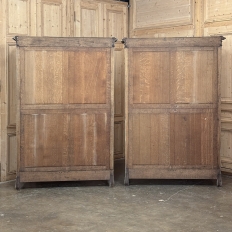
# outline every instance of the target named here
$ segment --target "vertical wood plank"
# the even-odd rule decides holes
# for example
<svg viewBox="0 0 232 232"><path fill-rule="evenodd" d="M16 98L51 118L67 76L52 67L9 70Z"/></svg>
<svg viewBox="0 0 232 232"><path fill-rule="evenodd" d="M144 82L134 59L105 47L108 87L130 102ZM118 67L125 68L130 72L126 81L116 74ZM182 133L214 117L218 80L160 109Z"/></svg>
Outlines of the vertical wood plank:
<svg viewBox="0 0 232 232"><path fill-rule="evenodd" d="M151 115L151 164L164 165L169 165L170 163L170 119L168 114L153 114L155 115Z"/></svg>
<svg viewBox="0 0 232 232"><path fill-rule="evenodd" d="M140 163L138 164L150 164L151 160L151 146L150 148L151 140L151 119L150 115L142 114L140 114L140 135L139 133L140 139L140 150L139 159Z"/></svg>
<svg viewBox="0 0 232 232"><path fill-rule="evenodd" d="M201 135L200 137L201 131L201 124L199 123L201 120L201 114L192 114L190 118L190 153L188 159L188 164L191 165L201 165L201 146L202 148L201 139Z"/></svg>
<svg viewBox="0 0 232 232"><path fill-rule="evenodd" d="M139 164L142 162L142 158L140 152L140 146L144 145L142 144L140 144L140 116L139 114L135 114L129 122L130 123L132 124L132 127L130 131L130 139L129 141L130 145L129 156L131 157L131 161L134 163L130 163L131 165L134 164Z"/></svg>
<svg viewBox="0 0 232 232"><path fill-rule="evenodd" d="M109 159L110 149L106 148L109 147L106 145L110 143L109 139L110 140L104 133L104 131L108 131L107 126L108 128L109 123L107 119L107 115L106 113L104 114L97 114L96 117L96 133L97 133L96 137L97 149L96 147L97 159L97 164L100 165L106 165L107 168L110 168L110 161Z"/></svg>
<svg viewBox="0 0 232 232"><path fill-rule="evenodd" d="M169 52L134 52L134 66L135 68L133 77L134 77L133 83L134 83L133 89L134 87L133 99L134 103L169 103Z"/></svg>

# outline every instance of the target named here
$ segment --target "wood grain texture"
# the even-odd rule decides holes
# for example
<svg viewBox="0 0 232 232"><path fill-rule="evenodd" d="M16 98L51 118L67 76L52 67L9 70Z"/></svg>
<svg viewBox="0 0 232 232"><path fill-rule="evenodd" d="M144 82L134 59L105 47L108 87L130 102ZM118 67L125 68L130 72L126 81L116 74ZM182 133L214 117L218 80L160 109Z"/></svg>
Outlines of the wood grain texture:
<svg viewBox="0 0 232 232"><path fill-rule="evenodd" d="M167 41L158 39L149 39L142 44L142 39L129 39L127 64L126 87L128 100L126 108L128 111L128 120L126 120L126 127L128 135L126 147L128 151L126 158L126 176L129 172L129 179L158 178L208 178L216 179L217 175L212 174L219 172L219 122L220 118L219 113L219 106L220 102L219 97L219 60L218 50L215 43L205 46L206 43L212 41L210 38L200 38L198 46L191 47L196 42L195 38L189 38L189 47L185 42L181 48L181 43L175 47L177 40L169 37ZM220 48L220 37L214 39ZM158 41L164 42L163 48ZM200 170L199 176L196 170ZM124 43L127 45L127 38Z"/></svg>
<svg viewBox="0 0 232 232"><path fill-rule="evenodd" d="M213 0L206 0L205 2L204 0L205 8L205 20L204 18L205 23L212 22L221 21L219 22L226 20L230 20L232 19L232 15L231 11L232 7L232 2L228 0L219 0L221 1Z"/></svg>
<svg viewBox="0 0 232 232"><path fill-rule="evenodd" d="M18 66L19 78L18 86L19 96L19 112L18 119L20 126L18 129L19 164L18 173L20 181L32 181L30 172L35 177L34 181L46 181L51 177L50 181L56 181L59 176L61 180L85 180L110 177L109 179L112 183L113 161L113 147L114 101L114 68L113 47L101 48L75 47L53 47L53 38L46 37L47 42L51 42L50 46L41 48L29 46L27 47L17 47L20 65ZM96 39L95 44L99 42L102 39ZM91 177L90 175L96 173L96 175ZM113 40L109 37L108 42ZM103 42L106 41L103 37Z"/></svg>
<svg viewBox="0 0 232 232"><path fill-rule="evenodd" d="M50 41L46 40L48 39L44 37L22 36L17 36L16 38L17 42L17 46L22 47L28 46L39 47L49 47L52 43L54 48L55 47L90 47L94 48L95 47L110 48L114 45L115 39L115 38L110 39L108 38L93 38L89 37L85 38L75 38L55 37L51 37Z"/></svg>
<svg viewBox="0 0 232 232"><path fill-rule="evenodd" d="M15 34L28 35L30 26L29 25L30 21L29 17L30 7L31 4L29 0L20 0L16 2L15 0L8 0L10 1L6 1L7 5L6 7L7 11L7 23L8 27L7 30L7 34ZM14 17L11 16L14 15Z"/></svg>
<svg viewBox="0 0 232 232"><path fill-rule="evenodd" d="M134 48L147 47L145 48L154 47L158 48L161 47L211 47L217 47L222 46L222 38L224 37L218 36L214 37L208 37L207 39L200 37L188 38L182 37L168 38L170 37L164 38L141 38L127 39L123 40L124 43L127 48L133 47Z"/></svg>
<svg viewBox="0 0 232 232"><path fill-rule="evenodd" d="M52 171L46 172L20 172L20 181L23 182L39 182L58 181L76 181L95 180L109 180L110 178L110 172L106 170L100 171L69 171L61 172L63 171L55 172L50 172Z"/></svg>
<svg viewBox="0 0 232 232"><path fill-rule="evenodd" d="M128 37L128 10L126 5L122 5L116 4L116 1L114 1L110 4L104 4L103 7L103 19L104 17L103 24L103 29L104 37L116 37L120 42L124 37Z"/></svg>
<svg viewBox="0 0 232 232"><path fill-rule="evenodd" d="M131 149L128 153L133 154L133 164L137 165L142 164L140 165L148 164L146 165L153 164L157 164L170 165L170 124L169 126L170 120L168 114L134 114L130 122L132 125L130 137Z"/></svg>
<svg viewBox="0 0 232 232"><path fill-rule="evenodd" d="M232 162L230 146L232 139L230 131L232 123L231 124L230 110L232 107L232 96L231 91L232 87L231 82L232 84L231 68L232 64L231 57L232 52L231 50L232 38L231 34L232 28L232 16L231 12L232 8L232 5L230 1L223 0L219 2L214 0L212 1L204 1L204 22L203 26L204 30L204 36L213 36L222 35L226 37L226 39L223 43L222 52L221 63L221 67L219 70L221 73L221 86L220 90L221 92L222 108L221 113L222 117L221 130L221 150L220 155L221 165L221 169L226 172L232 172L232 168L231 164Z"/></svg>
<svg viewBox="0 0 232 232"><path fill-rule="evenodd" d="M206 179L206 177L209 179L217 179L218 171L213 169L208 169L194 168L189 170L189 169L179 167L179 168L158 168L141 167L143 168L139 168L129 169L130 177L132 179L154 179L154 177L158 179L171 179L169 178L176 179Z"/></svg>
<svg viewBox="0 0 232 232"><path fill-rule="evenodd" d="M212 114L205 114L183 114L171 115L171 141L170 141L172 149L171 160L171 165L184 165L182 166L194 165L217 166L217 163L215 163L214 156L218 156L215 154L214 145L215 141L213 137L215 133L214 128L213 118Z"/></svg>
<svg viewBox="0 0 232 232"><path fill-rule="evenodd" d="M133 28L136 29L144 28L155 27L178 25L185 25L192 24L192 7L193 1L189 0L181 0L177 2L173 0L168 1L168 2L160 0L153 1L145 0L133 0L134 8L133 12L134 16L133 21Z"/></svg>
<svg viewBox="0 0 232 232"><path fill-rule="evenodd" d="M67 51L63 50L59 51L35 50L37 51L30 50L25 52L25 62L28 63L25 70L25 79L28 81L23 85L22 100L22 104L60 104L64 103L73 104L106 104L106 90L109 83L105 80L110 74L108 69L109 65L108 61L110 58L110 53L105 49L95 49L91 50L87 49L82 49L78 51Z"/></svg>
<svg viewBox="0 0 232 232"><path fill-rule="evenodd" d="M102 27L103 21L101 15L102 5L100 2L92 1L76 0L78 1L74 1L74 36L79 37L98 37L103 36L103 25Z"/></svg>
<svg viewBox="0 0 232 232"><path fill-rule="evenodd" d="M123 2L118 2L110 0L101 0L97 1L93 0L38 0L34 1L26 0L0 0L0 21L1 27L0 38L1 60L0 64L1 76L1 148L0 161L2 158L1 167L1 176L2 180L14 179L13 170L9 171L7 167L13 167L14 163L12 153L14 149L13 140L11 136L12 130L16 131L15 120L16 115L15 96L16 91L15 86L15 81L16 77L15 70L15 43L11 37L23 35L28 36L81 37L96 37L109 36L104 34L105 27L109 28L110 33L115 37L124 30L123 36L127 37L128 33L127 28L127 22L123 19L127 19L127 3ZM105 9L111 9L111 15L104 26ZM69 92L64 89L67 84L63 79L63 94ZM119 25L117 21L111 21L115 18L122 20L123 25ZM39 83L36 84L41 94ZM68 70L63 69L63 73L67 73ZM68 97L63 95L63 99L68 99ZM49 98L54 101L53 97ZM67 62L65 57L64 62ZM114 5L112 9L110 7Z"/></svg>
<svg viewBox="0 0 232 232"><path fill-rule="evenodd" d="M109 160L109 148L107 144L109 144L109 139L105 131L108 125L106 120L107 116L106 114L93 114L89 113L80 115L72 114L48 114L22 115L22 143L21 143L24 160L22 160L22 167L60 167L83 166L108 166Z"/></svg>
<svg viewBox="0 0 232 232"><path fill-rule="evenodd" d="M154 103L169 103L169 65L170 67L169 60L169 52L135 52L133 56L134 61L133 65L134 69L133 76L133 93L134 91L133 100L134 103L145 103L149 104Z"/></svg>
<svg viewBox="0 0 232 232"><path fill-rule="evenodd" d="M11 170L15 166L17 153L15 152L16 146L15 140L12 135L16 133L16 104L15 106L16 98L15 94L16 92L16 85L15 48L15 43L12 39L13 36L18 35L28 36L29 35L45 35L52 34L55 36L67 36L65 28L69 27L70 20L66 20L69 16L68 11L66 12L65 6L68 1L65 0L59 1L48 0L44 1L16 0L4 1L6 0L0 2L1 14L1 34L4 33L3 37L0 36L1 46L6 52L5 54L1 51L2 58L4 62L0 61L1 65L0 69L3 70L4 75L1 75L1 89L4 89L4 93L2 93L1 101L5 106L2 113L1 111L3 125L1 131L1 152L0 156L3 157L3 162L1 162L2 171L1 179L2 181L6 180L15 179L15 170Z"/></svg>
<svg viewBox="0 0 232 232"><path fill-rule="evenodd" d="M214 70L215 65L214 56L213 50L206 51L200 50L196 50L184 51L171 52L171 61L172 83L173 88L172 91L173 95L174 103L199 103L203 104L216 102L213 91L217 91L217 84L214 83L217 79ZM215 95L217 96L217 92Z"/></svg>
<svg viewBox="0 0 232 232"><path fill-rule="evenodd" d="M232 103L231 88L232 79L231 74L231 70L232 62L231 64L232 23L232 4L230 0L204 0L189 1L191 7L191 11L186 7L184 10L184 1L174 1L170 1L167 3L164 1L149 1L134 0L130 1L131 8L129 8L130 14L130 38L148 38L171 37L183 37L218 36L223 36L227 39L223 41L222 54L222 86L221 90L222 96L222 102ZM192 13L192 25L182 25L184 20L189 20L185 17ZM231 167L232 159L228 164L228 170L232 171ZM225 167L226 162L223 162L223 166ZM158 13L154 16L154 12ZM165 7L161 8L163 4ZM178 8L180 11L176 12ZM227 128L230 128L229 124ZM225 147L225 144L221 145ZM223 159L223 153L221 155Z"/></svg>

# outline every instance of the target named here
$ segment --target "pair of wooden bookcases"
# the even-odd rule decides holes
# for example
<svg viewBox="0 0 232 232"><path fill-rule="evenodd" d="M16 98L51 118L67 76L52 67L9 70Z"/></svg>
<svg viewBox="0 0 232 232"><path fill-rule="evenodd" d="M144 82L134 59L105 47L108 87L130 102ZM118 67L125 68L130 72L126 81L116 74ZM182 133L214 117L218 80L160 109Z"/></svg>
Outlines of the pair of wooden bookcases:
<svg viewBox="0 0 232 232"><path fill-rule="evenodd" d="M17 119L18 163L16 186L18 190L23 182L65 181L96 180L108 180L111 187L114 183L114 167L113 146L114 124L114 50L115 38L61 38L39 37L16 37L17 45L17 72L18 114ZM217 185L221 185L221 177L219 164L220 104L220 48L222 44L222 37L209 37L207 38L173 38L151 39L126 39L122 41L125 45L125 113L126 117L125 124L125 184L129 184L129 179L217 179Z"/></svg>

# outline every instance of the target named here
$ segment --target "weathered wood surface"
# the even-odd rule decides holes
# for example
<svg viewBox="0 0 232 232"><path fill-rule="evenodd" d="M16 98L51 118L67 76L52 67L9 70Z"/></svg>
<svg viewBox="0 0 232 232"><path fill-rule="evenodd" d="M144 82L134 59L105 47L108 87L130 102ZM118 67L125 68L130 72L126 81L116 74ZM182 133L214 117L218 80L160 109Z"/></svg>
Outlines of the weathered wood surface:
<svg viewBox="0 0 232 232"><path fill-rule="evenodd" d="M136 48L145 47L147 48L152 47L158 48L160 47L164 48L165 47L175 47L173 48L180 47L217 47L222 46L222 41L223 37L218 36L216 37L211 37L206 40L202 37L186 38L181 37L171 38L156 38L156 40L155 40L151 38L135 38L132 40L126 40L128 39L123 40L125 44L125 47L131 48L130 47Z"/></svg>
<svg viewBox="0 0 232 232"><path fill-rule="evenodd" d="M32 177L35 176L35 181L50 181L65 180L85 180L91 179L95 180L97 176L104 179L108 176L108 181L113 172L113 145L114 101L114 65L112 39L96 38L95 47L91 46L87 47L88 41L84 48L78 41L84 41L80 38L76 38L76 43L71 46L67 47L66 44L70 44L73 38L65 38L66 42L56 50L57 46L53 47L54 38L46 37L46 45L50 42L50 46L37 46L42 44L40 38L32 38L33 42L33 47L28 37L22 38L18 37L17 41L18 57L18 121L17 125L18 147L18 154L19 158L18 171L19 182L33 181ZM102 45L111 43L111 47L107 46L103 49ZM73 166L75 171L71 171ZM33 169L34 175L31 175ZM56 106L60 106L58 110Z"/></svg>
<svg viewBox="0 0 232 232"><path fill-rule="evenodd" d="M17 165L16 142L16 52L15 42L11 39L16 36L33 36L66 37L116 37L120 40L124 37L128 37L128 18L127 3L109 0L32 0L0 0L0 48L1 54L0 58L1 86L1 147L0 152L1 174L1 182L15 178L16 166ZM115 79L117 83L122 82L124 78L122 72L123 56L117 55L116 61L119 62L115 70ZM118 85L116 97L119 96L119 100L117 100L117 113L123 103L120 92ZM125 117L117 115L115 121L121 120L121 126ZM122 142L116 143L121 146L123 139L118 136L117 140ZM121 149L121 147L115 147L117 151ZM54 43L54 46L60 45L58 43ZM115 135L122 136L119 132ZM93 43L89 39L90 44Z"/></svg>
<svg viewBox="0 0 232 232"><path fill-rule="evenodd" d="M120 42L124 37L128 37L128 10L127 3L123 2L107 0L95 0L74 0L73 5L74 13L73 11L74 22L70 24L72 24L73 32L74 37L116 37L118 40L115 50L115 91L115 140L115 158L120 158L124 157L124 137L123 133L124 117L124 78L124 56L123 47Z"/></svg>
<svg viewBox="0 0 232 232"><path fill-rule="evenodd" d="M130 179L137 178L141 179L146 178L162 178L162 176L157 170L162 167L163 178L177 178L184 179L193 177L195 178L216 179L219 172L219 125L220 115L218 111L220 103L220 99L218 63L218 46L221 46L221 37L213 38L216 43L212 43L212 38L203 38L199 39L199 46L190 46L197 41L193 37L193 43L191 43L191 38L169 38L165 43L165 39L149 39L149 43L145 42L143 46L140 39L126 39L126 44L130 44L126 50L127 58L126 93L128 100L126 107L126 114L128 114L126 121L126 149L127 153L126 160L126 175ZM183 45L175 48L177 41L184 41ZM163 48L161 48L159 41L163 42ZM196 170L200 170L199 175ZM150 44L154 44L153 48ZM128 179L124 182L128 183ZM211 42L211 47L208 46Z"/></svg>
<svg viewBox="0 0 232 232"><path fill-rule="evenodd" d="M86 37L84 38L74 38L70 37L68 40L64 37L49 37L49 41L46 37L36 37L28 36L20 37L16 36L15 39L17 42L17 46L24 47L29 47L27 46L36 47L50 47L52 44L52 47L87 47L91 48L92 47L96 47L111 48L117 40L116 38L112 38L112 40L109 40L109 38Z"/></svg>
<svg viewBox="0 0 232 232"><path fill-rule="evenodd" d="M232 151L231 153L232 135L231 128L232 116L231 111L227 109L232 109L232 74L231 70L232 63L231 59L232 55L232 3L228 0L195 0L167 1L153 0L155 1L143 0L130 0L130 37L137 38L172 37L192 37L215 36L223 36L227 39L223 42L222 51L221 94L222 104L228 105L226 109L222 107L221 141L221 150L220 154L221 158L221 167L224 172L232 172Z"/></svg>

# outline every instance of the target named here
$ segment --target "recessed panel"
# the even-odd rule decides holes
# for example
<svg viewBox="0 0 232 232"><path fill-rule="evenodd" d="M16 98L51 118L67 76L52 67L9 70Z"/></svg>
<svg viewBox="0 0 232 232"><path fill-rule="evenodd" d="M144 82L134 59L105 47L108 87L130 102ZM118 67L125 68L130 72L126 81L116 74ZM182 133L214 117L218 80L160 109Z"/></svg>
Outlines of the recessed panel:
<svg viewBox="0 0 232 232"><path fill-rule="evenodd" d="M67 103L74 104L91 104L106 103L107 75L110 75L111 64L109 62L110 56L110 52L106 52L106 49L97 49L94 48L90 49L85 49L78 51L64 51L60 50L54 51L45 50L29 51L25 51L25 75L23 78L22 104L63 104Z"/></svg>
<svg viewBox="0 0 232 232"><path fill-rule="evenodd" d="M108 10L107 15L107 28L108 30L107 35L110 37L114 37L120 39L124 38L123 37L124 30L123 19L123 13L121 12L118 13L113 11Z"/></svg>
<svg viewBox="0 0 232 232"><path fill-rule="evenodd" d="M8 12L7 17L8 15L8 34L27 35L29 34L29 7L30 1L26 0L7 0Z"/></svg>
<svg viewBox="0 0 232 232"><path fill-rule="evenodd" d="M213 51L177 51L175 52L171 52L171 64L172 86L172 100L176 103L212 103L216 100L213 96L215 90L217 92L216 74L214 68L215 68Z"/></svg>
<svg viewBox="0 0 232 232"><path fill-rule="evenodd" d="M60 4L54 4L50 3L50 4L43 3L42 6L42 36L62 36L62 5Z"/></svg>
<svg viewBox="0 0 232 232"><path fill-rule="evenodd" d="M133 55L133 101L136 105L136 103L145 103L149 104L154 103L152 104L159 103L169 103L170 99L169 93L170 75L169 71L170 67L169 62L169 52L134 52Z"/></svg>
<svg viewBox="0 0 232 232"><path fill-rule="evenodd" d="M222 100L227 100L232 101L232 71L231 73L232 65L232 35L227 35L226 38L227 39L223 41L222 52L222 59L221 78L221 94Z"/></svg>
<svg viewBox="0 0 232 232"><path fill-rule="evenodd" d="M211 22L220 21L231 20L232 18L232 14L231 10L232 6L232 1L228 0L206 0L204 1L205 5L205 22Z"/></svg>
<svg viewBox="0 0 232 232"><path fill-rule="evenodd" d="M176 26L181 25L192 24L192 11L191 0L181 0L177 1L173 0L166 1L160 0L150 1L152 0L135 0L135 19L134 17L135 23L134 28L159 27L162 25L174 25Z"/></svg>
<svg viewBox="0 0 232 232"><path fill-rule="evenodd" d="M222 123L221 140L221 147L220 154L222 159L232 159L232 124L230 123L231 124L226 123Z"/></svg>
<svg viewBox="0 0 232 232"><path fill-rule="evenodd" d="M133 160L133 164L138 165L152 164L155 165L170 165L170 118L169 114L134 114L130 120L131 130L129 130L129 135L130 139L129 144L129 152Z"/></svg>
<svg viewBox="0 0 232 232"><path fill-rule="evenodd" d="M109 124L108 115L105 113L100 113L94 114L90 113L76 114L44 114L22 115L22 122L21 126L24 133L21 138L22 156L22 167L55 167L90 166L105 165L109 163L109 135Z"/></svg>
<svg viewBox="0 0 232 232"><path fill-rule="evenodd" d="M8 103L8 123L9 125L13 125L16 124L16 83L16 47L13 43L12 45L8 45Z"/></svg>
<svg viewBox="0 0 232 232"><path fill-rule="evenodd" d="M98 13L96 9L87 9L83 8L82 10L81 8L81 36L84 37L98 37Z"/></svg>
<svg viewBox="0 0 232 232"><path fill-rule="evenodd" d="M214 152L216 152L215 148L217 140L214 139L215 132L214 129L214 118L212 113L182 113L180 114L171 114L170 128L171 132L170 146L171 148L171 165L184 165L182 166L191 165L204 165L211 166L216 165L216 161Z"/></svg>

